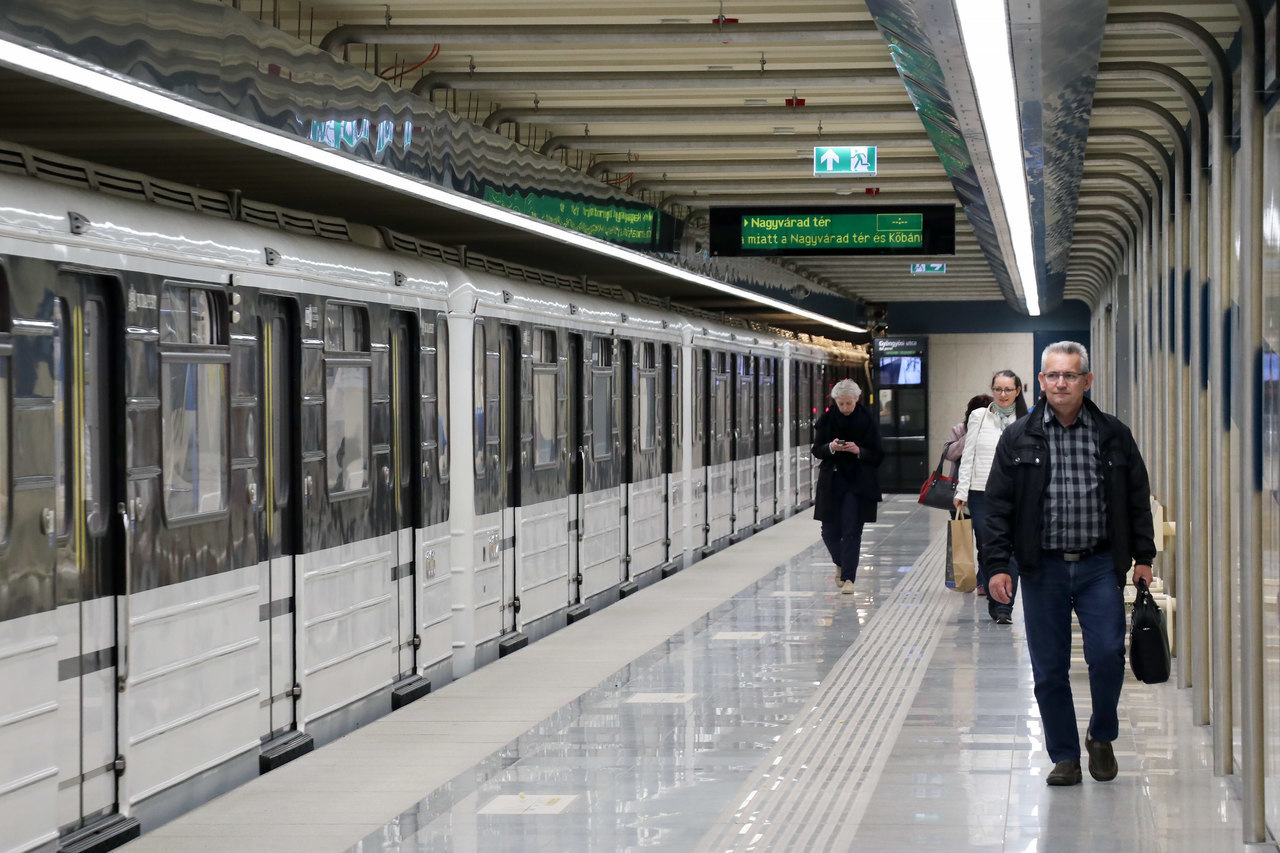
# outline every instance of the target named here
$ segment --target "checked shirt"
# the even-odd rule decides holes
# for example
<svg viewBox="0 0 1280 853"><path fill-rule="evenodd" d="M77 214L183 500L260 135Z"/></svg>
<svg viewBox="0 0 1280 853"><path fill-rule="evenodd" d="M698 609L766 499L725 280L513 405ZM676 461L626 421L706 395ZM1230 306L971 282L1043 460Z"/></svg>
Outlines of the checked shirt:
<svg viewBox="0 0 1280 853"><path fill-rule="evenodd" d="M1106 538L1106 501L1096 425L1086 408L1082 408L1070 427L1063 427L1050 407L1045 405L1043 418L1049 451L1049 479L1044 508L1044 522L1041 547L1046 550L1078 551L1090 548Z"/></svg>

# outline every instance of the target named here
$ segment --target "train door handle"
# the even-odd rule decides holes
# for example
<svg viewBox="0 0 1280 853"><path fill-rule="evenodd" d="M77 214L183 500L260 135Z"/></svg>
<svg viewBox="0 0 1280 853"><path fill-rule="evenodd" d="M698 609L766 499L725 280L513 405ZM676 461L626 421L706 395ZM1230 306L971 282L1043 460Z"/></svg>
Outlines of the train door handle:
<svg viewBox="0 0 1280 853"><path fill-rule="evenodd" d="M527 451L522 451L520 457L521 464L522 468L526 466L528 461L528 455Z"/></svg>
<svg viewBox="0 0 1280 853"><path fill-rule="evenodd" d="M256 511L258 508L258 491L256 482L250 482L247 486L247 498L252 511Z"/></svg>
<svg viewBox="0 0 1280 853"><path fill-rule="evenodd" d="M390 467L384 464L381 468L381 472L384 485L389 487L391 484L391 476Z"/></svg>
<svg viewBox="0 0 1280 853"><path fill-rule="evenodd" d="M422 465L422 479L429 479L430 475L430 461L425 459L424 458Z"/></svg>
<svg viewBox="0 0 1280 853"><path fill-rule="evenodd" d="M311 499L314 491L314 479L312 475L308 475L304 477L303 484L303 489L304 505L309 507L311 503Z"/></svg>
<svg viewBox="0 0 1280 853"><path fill-rule="evenodd" d="M41 533L52 538L54 534L56 519L54 509L47 507L41 510L40 517Z"/></svg>

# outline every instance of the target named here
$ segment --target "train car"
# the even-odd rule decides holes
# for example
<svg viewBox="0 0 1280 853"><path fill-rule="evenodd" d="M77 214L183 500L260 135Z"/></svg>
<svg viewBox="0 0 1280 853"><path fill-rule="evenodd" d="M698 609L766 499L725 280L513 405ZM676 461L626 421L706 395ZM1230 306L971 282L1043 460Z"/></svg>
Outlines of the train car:
<svg viewBox="0 0 1280 853"><path fill-rule="evenodd" d="M0 680L10 686L0 703L0 822L10 849L109 847L623 597L812 502L810 431L829 379L866 365L862 349L731 326L650 306L623 292L475 257L399 234L259 205L5 145L0 148L0 515Z"/></svg>

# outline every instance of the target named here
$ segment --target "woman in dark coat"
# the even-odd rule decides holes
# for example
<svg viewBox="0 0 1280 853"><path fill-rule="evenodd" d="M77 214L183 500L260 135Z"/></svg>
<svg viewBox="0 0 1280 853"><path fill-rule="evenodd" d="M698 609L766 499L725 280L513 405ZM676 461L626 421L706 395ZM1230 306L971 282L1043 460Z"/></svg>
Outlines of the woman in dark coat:
<svg viewBox="0 0 1280 853"><path fill-rule="evenodd" d="M860 404L861 389L854 381L846 379L835 384L830 395L834 403L816 422L812 455L821 460L815 500L815 518L822 523L822 537L838 569L838 580L842 593L851 594L854 590L863 526L876 520L876 505L881 499L877 468L883 458L883 454L877 419L865 405Z"/></svg>

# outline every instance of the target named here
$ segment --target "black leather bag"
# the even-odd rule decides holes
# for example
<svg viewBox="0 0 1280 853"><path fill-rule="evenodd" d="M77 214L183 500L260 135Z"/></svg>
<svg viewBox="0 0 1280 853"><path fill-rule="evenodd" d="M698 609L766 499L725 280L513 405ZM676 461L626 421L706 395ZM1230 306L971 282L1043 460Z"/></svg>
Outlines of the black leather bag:
<svg viewBox="0 0 1280 853"><path fill-rule="evenodd" d="M1129 654L1131 670L1137 679L1148 684L1164 683L1169 679L1171 668L1171 655L1164 614L1150 593L1145 580L1137 583L1137 595L1132 606Z"/></svg>
<svg viewBox="0 0 1280 853"><path fill-rule="evenodd" d="M925 506L951 511L954 507L954 501L956 484L954 478L943 476L942 471L945 461L945 454L951 442L947 442L944 446L942 455L937 466L922 487L918 502Z"/></svg>

